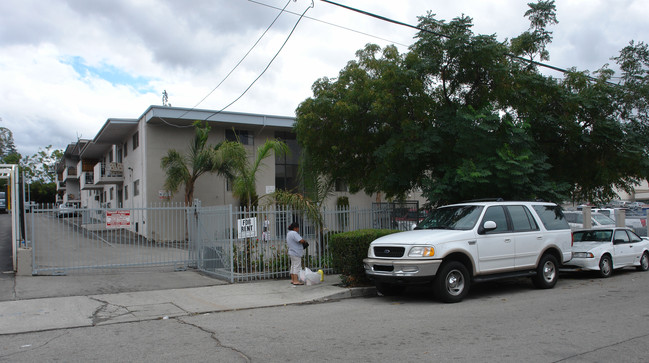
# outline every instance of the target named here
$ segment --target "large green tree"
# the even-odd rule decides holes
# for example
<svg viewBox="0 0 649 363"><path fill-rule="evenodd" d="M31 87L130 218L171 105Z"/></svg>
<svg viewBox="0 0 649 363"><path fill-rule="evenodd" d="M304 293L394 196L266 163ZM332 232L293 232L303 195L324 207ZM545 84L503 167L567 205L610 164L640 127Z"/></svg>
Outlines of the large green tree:
<svg viewBox="0 0 649 363"><path fill-rule="evenodd" d="M413 188L421 188L432 204L488 197L515 199L539 198L560 201L570 197L597 200L610 198L614 187L628 188L640 178L646 178L648 173L647 126L647 53L645 44L630 44L617 59L623 73L621 86L611 84L612 71L606 67L593 74L573 70L560 80L541 73L533 58L550 59L546 47L552 36L546 27L556 23L554 1L539 1L525 14L530 20L530 29L510 42L498 42L495 35L473 35L471 18L462 16L448 23L435 20L432 13L420 18L420 31L409 52L400 55L392 45L383 49L369 44L341 71L337 79L320 78L313 86L314 95L298 106L296 129L298 140L310 155L315 169L334 178L346 180L353 189L399 196Z"/></svg>

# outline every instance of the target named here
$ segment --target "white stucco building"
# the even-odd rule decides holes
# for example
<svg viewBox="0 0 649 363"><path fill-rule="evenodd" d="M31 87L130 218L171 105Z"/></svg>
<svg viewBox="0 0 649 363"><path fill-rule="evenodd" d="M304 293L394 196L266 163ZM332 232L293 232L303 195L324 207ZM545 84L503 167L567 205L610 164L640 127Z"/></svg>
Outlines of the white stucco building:
<svg viewBox="0 0 649 363"><path fill-rule="evenodd" d="M150 106L140 117L132 119L109 118L92 140L79 140L66 148L64 158L59 162L57 172L57 202L68 202L87 208L145 207L160 202L184 202L182 189L172 196L164 189L165 174L160 165L161 159L172 148L185 155L195 134L193 123L197 121L207 122L210 127L209 146L222 141L239 139L253 156L255 149L269 139L278 139L286 142L292 152L287 156L266 158L264 166L257 176L257 193L260 197L276 189L292 189L298 186L297 174L300 150L292 130L296 118L288 117L159 106ZM203 174L195 185L194 198L199 200L203 206L224 205L238 205L238 201L233 197L226 179L215 174ZM339 189L326 203L327 208L335 208L337 197L344 196L349 198L350 205L369 208L377 198L363 193L352 194Z"/></svg>

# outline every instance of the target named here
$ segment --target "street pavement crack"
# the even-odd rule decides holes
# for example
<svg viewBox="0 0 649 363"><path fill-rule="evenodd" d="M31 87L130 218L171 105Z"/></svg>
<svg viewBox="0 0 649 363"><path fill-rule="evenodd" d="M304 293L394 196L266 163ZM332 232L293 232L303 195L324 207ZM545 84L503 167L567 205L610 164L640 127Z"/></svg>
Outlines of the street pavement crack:
<svg viewBox="0 0 649 363"><path fill-rule="evenodd" d="M566 361L574 358L583 356L592 353L605 349L619 345L625 343L638 339L649 337L649 334L644 334L638 336L632 337L618 342L603 346L584 352L577 354L572 355L559 360L554 361L553 363L557 363Z"/></svg>
<svg viewBox="0 0 649 363"><path fill-rule="evenodd" d="M115 318L128 315L132 315L132 313L127 307L109 303L109 302L99 299L92 297L88 297L92 300L102 303L93 313L90 317L92 322L92 326L97 326L97 325ZM117 314L116 315L115 311L110 311L109 309L111 306L119 309L123 309L125 311ZM103 313L106 316L102 316Z"/></svg>
<svg viewBox="0 0 649 363"><path fill-rule="evenodd" d="M19 351L4 355L0 355L0 359L2 359L22 354L26 352L35 350L46 346L51 342L65 335L69 335L69 332L65 332L63 333L58 335L38 345L29 347L29 348L22 349Z"/></svg>
<svg viewBox="0 0 649 363"><path fill-rule="evenodd" d="M211 338L216 342L217 346L226 349L228 349L238 354L247 362L252 362L251 358L241 351L233 347L227 346L222 344L220 340L216 336L216 332L207 329L195 324L186 321L179 318L175 318L175 320L182 324L188 325L198 329L206 333L210 334Z"/></svg>

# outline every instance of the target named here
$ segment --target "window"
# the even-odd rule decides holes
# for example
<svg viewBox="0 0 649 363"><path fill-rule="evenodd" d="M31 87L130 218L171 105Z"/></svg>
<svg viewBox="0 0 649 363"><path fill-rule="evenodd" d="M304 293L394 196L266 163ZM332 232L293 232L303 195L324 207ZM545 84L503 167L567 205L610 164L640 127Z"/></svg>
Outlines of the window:
<svg viewBox="0 0 649 363"><path fill-rule="evenodd" d="M538 230L538 227L532 216L530 212L526 207L522 206L506 206L507 209L510 215L513 225L514 231L529 231Z"/></svg>
<svg viewBox="0 0 649 363"><path fill-rule="evenodd" d="M570 228L559 206L553 205L534 205L533 207L539 216L543 224L547 230L553 230L570 229Z"/></svg>
<svg viewBox="0 0 649 363"><path fill-rule="evenodd" d="M139 186L140 182L139 180L135 180L133 184L133 196L138 196L140 192L139 190Z"/></svg>
<svg viewBox="0 0 649 363"><path fill-rule="evenodd" d="M496 229L486 232L489 233L499 233L508 231L507 219L504 210L502 206L492 206L487 209L483 218L483 224L487 221L492 221L496 223Z"/></svg>
<svg viewBox="0 0 649 363"><path fill-rule="evenodd" d="M335 191L338 192L346 192L348 191L348 187L346 183L346 182L343 181L339 179L335 181Z"/></svg>
<svg viewBox="0 0 649 363"><path fill-rule="evenodd" d="M614 236L614 243L628 243L630 242L629 237L626 232L627 231L621 230L616 230Z"/></svg>
<svg viewBox="0 0 649 363"><path fill-rule="evenodd" d="M109 199L112 200L114 199L114 189L112 186L109 190Z"/></svg>
<svg viewBox="0 0 649 363"><path fill-rule="evenodd" d="M286 143L290 150L289 154L283 155L275 155L275 183L276 189L283 190L295 190L299 187L298 178L298 163L300 155L300 149L296 139L296 135L289 132L275 132L275 138Z"/></svg>
<svg viewBox="0 0 649 363"><path fill-rule="evenodd" d="M137 149L137 148L139 145L139 132L134 132L136 133L132 136L133 150Z"/></svg>
<svg viewBox="0 0 649 363"><path fill-rule="evenodd" d="M124 199L127 200L128 200L128 185L125 185L124 188Z"/></svg>
<svg viewBox="0 0 649 363"><path fill-rule="evenodd" d="M244 145L253 145L253 137L248 131L244 130L236 130L229 129L231 130L226 130L225 135L227 141L238 142Z"/></svg>
<svg viewBox="0 0 649 363"><path fill-rule="evenodd" d="M127 142L124 142L123 146L122 150L123 148L123 155L125 159L127 156L127 150L128 150L127 146Z"/></svg>

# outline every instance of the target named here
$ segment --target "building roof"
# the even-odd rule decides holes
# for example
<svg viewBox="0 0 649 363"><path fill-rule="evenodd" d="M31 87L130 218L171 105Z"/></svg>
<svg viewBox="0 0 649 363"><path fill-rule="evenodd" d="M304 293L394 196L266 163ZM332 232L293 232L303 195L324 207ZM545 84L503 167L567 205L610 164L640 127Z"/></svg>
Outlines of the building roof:
<svg viewBox="0 0 649 363"><path fill-rule="evenodd" d="M233 112L174 107L151 105L138 119L116 118L109 118L102 127L93 140L89 141L81 151L81 157L85 159L99 159L114 145L120 144L131 134L135 131L140 120L152 124L166 124L171 127L191 127L195 121L207 121L211 124L221 126L248 127L252 126L282 128L288 130L292 129L296 118L290 117Z"/></svg>
<svg viewBox="0 0 649 363"><path fill-rule="evenodd" d="M150 106L140 118L148 123L155 124L167 124L171 126L185 127L190 126L196 121L207 121L211 124L222 126L244 126L277 127L279 128L292 129L295 122L295 117L278 116L246 113L197 109L173 107L161 106Z"/></svg>
<svg viewBox="0 0 649 363"><path fill-rule="evenodd" d="M109 118L102 127L93 140L86 145L81 152L81 157L85 159L100 159L113 145L122 143L125 138L137 128L138 119Z"/></svg>

